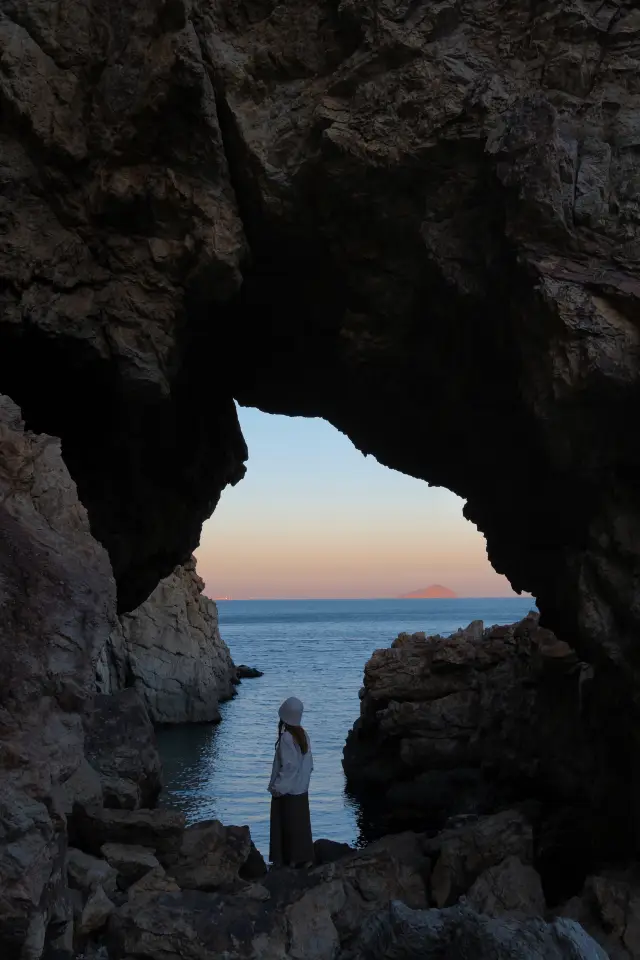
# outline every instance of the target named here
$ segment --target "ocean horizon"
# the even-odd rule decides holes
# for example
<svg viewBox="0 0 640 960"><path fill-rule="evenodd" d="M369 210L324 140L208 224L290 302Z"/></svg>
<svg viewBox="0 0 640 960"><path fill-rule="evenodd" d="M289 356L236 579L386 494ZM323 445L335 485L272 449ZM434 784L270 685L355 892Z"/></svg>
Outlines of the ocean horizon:
<svg viewBox="0 0 640 960"><path fill-rule="evenodd" d="M312 601L325 602L352 601L377 601L436 602L464 600L534 600L533 596L526 594L515 594L506 596L498 595L458 595L454 597L424 597L420 598L401 596L374 596L318 597L305 596L291 597L262 597L258 596L250 597L222 597L210 596L205 591L205 595L215 602L243 602L258 601L265 602L269 601L278 602L308 602Z"/></svg>

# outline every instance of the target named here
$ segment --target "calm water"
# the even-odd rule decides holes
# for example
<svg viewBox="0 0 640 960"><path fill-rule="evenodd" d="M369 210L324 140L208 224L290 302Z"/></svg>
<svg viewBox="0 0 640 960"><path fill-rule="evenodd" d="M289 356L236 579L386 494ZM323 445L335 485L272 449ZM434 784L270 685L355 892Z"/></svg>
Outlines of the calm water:
<svg viewBox="0 0 640 960"><path fill-rule="evenodd" d="M362 684L364 664L376 648L385 647L402 631L448 634L478 618L488 625L513 622L523 617L534 604L530 598L427 600L219 601L220 628L236 663L247 663L265 671L262 678L242 681L237 698L222 706L223 722L219 725L190 725L162 731L159 736L166 786L161 802L184 810L189 822L214 818L228 824L249 824L256 845L265 856L268 852L269 796L267 791L277 730L277 708L284 699L294 694L305 702L304 724L310 735L315 765L310 792L312 822L315 837L328 837L353 844L359 842L358 810L345 794L341 758L345 737L359 713L358 692Z"/></svg>

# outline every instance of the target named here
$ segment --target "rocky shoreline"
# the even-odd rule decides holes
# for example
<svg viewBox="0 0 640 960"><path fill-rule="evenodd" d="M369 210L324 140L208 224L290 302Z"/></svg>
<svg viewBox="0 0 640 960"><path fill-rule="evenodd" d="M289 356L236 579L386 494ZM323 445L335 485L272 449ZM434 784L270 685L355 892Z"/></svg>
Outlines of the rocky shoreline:
<svg viewBox="0 0 640 960"><path fill-rule="evenodd" d="M613 789L615 766L603 762L585 718L600 717L599 679L531 616L516 626L484 629L477 623L451 638L400 637L389 651L378 651L366 667L361 717L346 746L345 763L351 780L379 792L393 808L398 789L405 792L401 813L385 825L394 832L356 851L326 840L316 842L317 866L306 871L267 870L246 826L228 826L212 821L186 827L183 815L156 806L163 779L152 720L167 715L160 696L182 653L170 650L169 664L154 665L153 624L175 622L175 598L165 611L151 600L126 632L116 612L114 583L106 553L94 538L55 439L26 431L17 407L4 397L0 404L0 492L10 561L0 569L12 643L0 646L0 943L6 960L210 960L221 955L231 960L363 960L393 956L419 960L427 949L451 957L593 960L604 957L596 941L616 960L640 956L635 930L640 895L634 867L590 855L562 892L549 879L557 852L576 851L559 843L582 789L582 840L589 828L611 856L613 834L600 829L598 791ZM452 775L461 769L477 771L462 792L454 779L436 819L425 800L425 774ZM256 670L233 668L212 619L195 642L201 652L204 635L232 683ZM192 611L208 610L192 565L187 564L157 595L175 597L176 584L186 578ZM531 803L532 785L539 783L550 795ZM206 699L193 692L181 701L185 709ZM128 671L130 685L114 690L115 683ZM528 803L514 802L524 782Z"/></svg>
<svg viewBox="0 0 640 960"><path fill-rule="evenodd" d="M268 870L252 843L248 827L226 827L212 820L185 828L182 814L164 810L111 811L87 808L78 813L82 848L70 848L65 859L69 890L66 915L55 918L52 956L69 956L74 949L83 958L158 960L176 956L183 960L264 958L270 960L363 960L395 956L411 960L433 957L529 960L604 960L635 956L634 907L629 905L610 929L608 921L626 895L628 905L638 890L631 879L605 874L589 878L582 896L556 910L547 909L539 875L532 866L533 837L531 824L520 810L510 810L452 827L431 838L413 831L386 837L358 851L327 841L316 841L317 866L304 870Z"/></svg>
<svg viewBox="0 0 640 960"><path fill-rule="evenodd" d="M538 614L532 613L519 623L489 627L478 621L448 637L400 634L388 649L377 650L366 665L360 715L346 741L343 760L349 791L359 801L370 836L409 829L426 831L425 849L440 854L431 875L432 901L443 908L465 896L464 902L483 913L496 902L517 912L523 896L536 916L574 916L614 958L640 958L640 868L635 858L635 812L629 808L629 786L615 741L624 735L624 723L608 725L617 715L608 676L580 661L571 647L540 626ZM467 883L457 858L483 856L493 843L496 856L482 882Z"/></svg>

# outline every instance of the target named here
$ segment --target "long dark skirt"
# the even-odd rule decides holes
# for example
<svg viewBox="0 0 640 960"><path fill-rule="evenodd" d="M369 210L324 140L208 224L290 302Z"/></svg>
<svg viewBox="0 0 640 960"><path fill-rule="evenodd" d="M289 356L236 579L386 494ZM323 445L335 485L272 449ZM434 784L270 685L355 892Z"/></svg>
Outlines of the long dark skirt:
<svg viewBox="0 0 640 960"><path fill-rule="evenodd" d="M269 858L272 863L279 865L299 865L314 861L314 855L310 817L308 793L298 795L285 795L278 797L272 797L271 804L270 833L270 845Z"/></svg>

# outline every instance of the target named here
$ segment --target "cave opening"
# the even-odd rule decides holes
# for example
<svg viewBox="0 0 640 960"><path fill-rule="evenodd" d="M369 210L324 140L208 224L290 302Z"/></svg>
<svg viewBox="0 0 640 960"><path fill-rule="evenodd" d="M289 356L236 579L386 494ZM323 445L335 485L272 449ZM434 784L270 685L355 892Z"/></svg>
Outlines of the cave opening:
<svg viewBox="0 0 640 960"><path fill-rule="evenodd" d="M207 593L218 602L220 630L236 662L249 663L265 675L240 686L238 697L222 706L223 723L217 729L192 734L180 729L159 731L167 782L166 799L196 817L240 818L251 823L254 840L265 854L268 846L268 805L264 793L272 758L279 703L292 693L303 698L316 764L311 800L315 835L353 844L365 842L384 833L372 819L370 806L345 787L341 760L345 739L358 714L364 665L375 649L387 647L399 632L451 633L476 618L490 623L519 621L534 604L530 598L514 596L507 581L491 569L483 536L463 516L461 498L392 470L361 454L345 436L323 420L267 415L254 408L239 408L239 419L249 450L247 473L241 484L224 492L215 513L205 525L197 555L199 575L205 580ZM398 599L401 595L433 584L451 588L461 599Z"/></svg>

